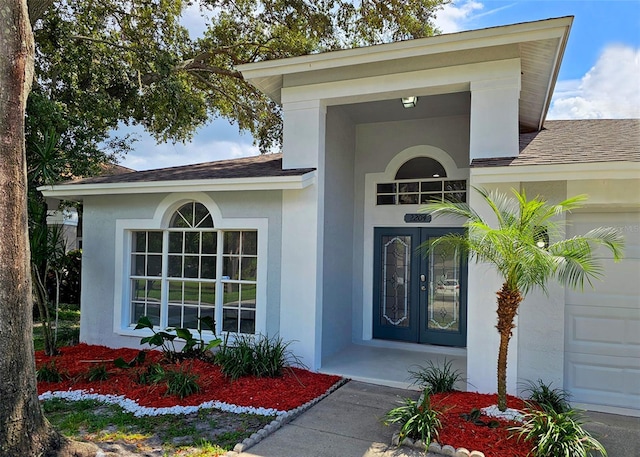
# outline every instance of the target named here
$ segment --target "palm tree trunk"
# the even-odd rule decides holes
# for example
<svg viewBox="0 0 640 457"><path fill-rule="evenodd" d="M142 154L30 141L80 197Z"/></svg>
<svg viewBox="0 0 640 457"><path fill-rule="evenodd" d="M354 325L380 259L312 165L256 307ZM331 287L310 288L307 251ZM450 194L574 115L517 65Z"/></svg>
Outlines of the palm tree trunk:
<svg viewBox="0 0 640 457"><path fill-rule="evenodd" d="M497 369L498 393L498 406L501 412L507 409L506 389L507 364L508 348L513 329L515 328L514 319L517 314L519 305L523 298L519 290L513 290L504 282L501 290L497 294L498 310L497 308L498 320L496 327L500 335L500 340Z"/></svg>

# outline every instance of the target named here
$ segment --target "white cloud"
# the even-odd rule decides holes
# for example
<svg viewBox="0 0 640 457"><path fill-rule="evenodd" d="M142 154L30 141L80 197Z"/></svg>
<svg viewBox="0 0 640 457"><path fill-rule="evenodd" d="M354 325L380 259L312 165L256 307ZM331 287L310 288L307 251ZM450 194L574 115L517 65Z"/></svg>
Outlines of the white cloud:
<svg viewBox="0 0 640 457"><path fill-rule="evenodd" d="M482 3L472 0L467 0L463 2L456 2L445 5L442 10L438 12L435 21L436 26L444 33L454 33L466 29L466 25L471 19L475 11L481 10L485 7Z"/></svg>
<svg viewBox="0 0 640 457"><path fill-rule="evenodd" d="M560 81L556 88L548 118L555 119L640 118L640 49L622 45L609 45L602 53L595 64L580 80Z"/></svg>

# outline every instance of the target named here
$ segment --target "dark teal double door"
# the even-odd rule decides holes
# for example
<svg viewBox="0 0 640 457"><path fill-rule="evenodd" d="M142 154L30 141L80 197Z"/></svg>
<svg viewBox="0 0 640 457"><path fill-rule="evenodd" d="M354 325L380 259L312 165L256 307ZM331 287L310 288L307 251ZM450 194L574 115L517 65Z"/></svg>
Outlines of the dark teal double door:
<svg viewBox="0 0 640 457"><path fill-rule="evenodd" d="M465 347L466 343L466 292L467 274L466 263L457 250L440 245L426 254L419 246L447 233L463 233L463 229L425 228L410 227L406 228L374 228L374 313L373 338L407 341L418 343Z"/></svg>

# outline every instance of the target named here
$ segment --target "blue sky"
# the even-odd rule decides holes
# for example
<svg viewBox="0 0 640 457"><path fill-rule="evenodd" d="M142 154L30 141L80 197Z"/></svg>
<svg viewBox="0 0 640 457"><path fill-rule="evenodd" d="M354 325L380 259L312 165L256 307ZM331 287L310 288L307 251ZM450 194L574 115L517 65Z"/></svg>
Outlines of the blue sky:
<svg viewBox="0 0 640 457"><path fill-rule="evenodd" d="M551 106L547 119L626 118L640 118L640 0L532 0L514 1L492 0L457 0L438 14L437 25L445 33L482 28L570 15L575 16ZM218 119L199 130L190 144L158 144L140 129L135 129L139 139L134 145L134 149L121 161L122 165L138 170L182 165L258 154L258 149L252 145L252 136L239 134L237 128L223 119ZM197 8L191 7L184 16L184 23L196 34L202 27Z"/></svg>

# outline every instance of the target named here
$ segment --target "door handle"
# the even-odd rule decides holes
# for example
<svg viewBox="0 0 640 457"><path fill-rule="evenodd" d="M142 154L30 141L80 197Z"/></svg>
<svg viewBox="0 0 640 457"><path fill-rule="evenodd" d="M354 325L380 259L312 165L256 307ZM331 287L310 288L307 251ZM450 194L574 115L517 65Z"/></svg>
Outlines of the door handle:
<svg viewBox="0 0 640 457"><path fill-rule="evenodd" d="M426 275L422 274L420 276L420 280L421 282L425 282L426 280Z"/></svg>

